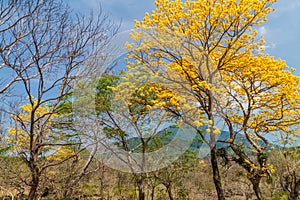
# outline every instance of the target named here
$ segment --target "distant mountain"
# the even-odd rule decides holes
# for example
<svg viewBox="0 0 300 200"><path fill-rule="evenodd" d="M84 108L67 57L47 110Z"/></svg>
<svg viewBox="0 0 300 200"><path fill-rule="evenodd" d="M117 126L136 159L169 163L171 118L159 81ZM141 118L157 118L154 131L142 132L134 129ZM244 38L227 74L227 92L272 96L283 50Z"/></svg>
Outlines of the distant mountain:
<svg viewBox="0 0 300 200"><path fill-rule="evenodd" d="M175 137L178 131L178 128L171 127L166 129L165 129L154 136L149 142L147 146L147 152L155 151L165 145L169 144ZM217 140L217 145L216 143L217 148L225 148L229 147L229 141L230 133L227 131L221 131L220 135L218 135ZM140 138L138 137L133 137L129 139L128 138L127 142L129 149L133 151L134 152L140 152L142 147L141 143L142 143ZM196 150L200 148L203 144L203 142L199 134L196 134L196 135L190 143L189 149L192 150ZM251 146L249 142L245 137L244 135L240 134L239 133L236 137L236 143L242 143L244 147L249 147ZM276 149L280 148L280 146L279 145L271 144L269 148L273 147L272 146ZM260 144L263 145L263 141L259 141ZM147 138L144 139L147 140Z"/></svg>

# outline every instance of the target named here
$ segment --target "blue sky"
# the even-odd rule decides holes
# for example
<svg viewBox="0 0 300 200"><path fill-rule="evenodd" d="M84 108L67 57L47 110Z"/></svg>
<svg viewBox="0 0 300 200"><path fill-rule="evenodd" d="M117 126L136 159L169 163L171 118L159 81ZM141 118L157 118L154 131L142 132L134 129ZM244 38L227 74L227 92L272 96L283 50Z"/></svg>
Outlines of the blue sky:
<svg viewBox="0 0 300 200"><path fill-rule="evenodd" d="M259 27L259 33L264 36L267 43L266 46L266 53L272 55L276 58L280 58L287 61L288 66L296 68L296 74L300 76L300 61L299 57L300 51L300 0L280 0L272 6L277 10L268 16L268 21ZM122 36L126 35L130 29L134 26L133 19L141 20L146 12L150 12L154 7L153 0L69 0L71 6L77 11L84 13L86 13L89 9L96 8L101 4L103 11L111 15L111 17L117 22L123 21L120 30L124 32Z"/></svg>
<svg viewBox="0 0 300 200"><path fill-rule="evenodd" d="M285 60L289 66L296 68L296 74L300 75L300 61L298 60L300 51L300 0L277 0L279 1L272 6L277 10L268 16L268 22L264 23L259 29L260 33L263 34L267 42L266 47L266 52L271 55L273 55L277 58L279 57ZM146 12L150 12L154 7L153 0L69 0L71 6L76 10L83 12L83 13L92 8L97 8L100 4L105 12L110 14L112 18L118 22L122 21L122 25L120 31L124 31L133 28L133 20L136 19L141 20Z"/></svg>

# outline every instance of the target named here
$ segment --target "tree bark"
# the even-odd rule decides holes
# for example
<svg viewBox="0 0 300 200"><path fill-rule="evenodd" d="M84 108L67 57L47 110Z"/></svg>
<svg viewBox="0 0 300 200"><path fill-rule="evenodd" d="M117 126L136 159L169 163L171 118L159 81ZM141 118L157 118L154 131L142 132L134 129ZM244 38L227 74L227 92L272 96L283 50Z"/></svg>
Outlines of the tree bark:
<svg viewBox="0 0 300 200"><path fill-rule="evenodd" d="M28 196L28 200L35 200L37 197L37 192L39 181L39 174L38 169L33 169L32 173L32 177L30 191Z"/></svg>
<svg viewBox="0 0 300 200"><path fill-rule="evenodd" d="M299 195L300 191L300 180L296 180L296 177L294 177L295 181L294 179L295 183L294 181L294 187L292 187L291 192L290 191L288 199L291 200L297 200L300 194Z"/></svg>
<svg viewBox="0 0 300 200"><path fill-rule="evenodd" d="M172 193L172 189L171 185L168 185L166 186L168 195L170 200L174 200L173 194Z"/></svg>
<svg viewBox="0 0 300 200"><path fill-rule="evenodd" d="M256 176L251 179L250 178L253 188L253 189L255 193L257 200L261 200L262 198L261 190L260 189L260 185L261 177L257 175Z"/></svg>
<svg viewBox="0 0 300 200"><path fill-rule="evenodd" d="M155 192L155 187L152 187L151 194L151 200L154 200Z"/></svg>
<svg viewBox="0 0 300 200"><path fill-rule="evenodd" d="M141 200L145 200L145 196L144 185L143 180L139 180L137 181L138 191L138 199Z"/></svg>
<svg viewBox="0 0 300 200"><path fill-rule="evenodd" d="M224 191L222 187L220 172L219 171L217 158L216 145L213 146L215 147L211 147L211 162L213 173L213 179L216 191L218 196L218 200L225 200Z"/></svg>

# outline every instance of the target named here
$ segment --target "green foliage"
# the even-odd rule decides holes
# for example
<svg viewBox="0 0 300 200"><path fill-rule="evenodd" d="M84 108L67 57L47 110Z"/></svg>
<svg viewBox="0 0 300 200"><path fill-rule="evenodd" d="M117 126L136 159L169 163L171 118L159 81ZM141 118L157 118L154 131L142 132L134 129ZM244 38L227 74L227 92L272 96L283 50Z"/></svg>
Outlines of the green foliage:
<svg viewBox="0 0 300 200"><path fill-rule="evenodd" d="M107 138L108 137L109 139L113 139L113 138L117 139L121 139L123 138L124 140L127 135L128 137L128 134L121 130L117 128L114 128L108 127L107 126L103 128L103 131Z"/></svg>
<svg viewBox="0 0 300 200"><path fill-rule="evenodd" d="M2 147L0 149L0 155L2 155L8 152L13 146L9 145L10 146Z"/></svg>
<svg viewBox="0 0 300 200"><path fill-rule="evenodd" d="M268 157L268 156L266 152L262 152L264 153L260 153L256 156L258 156L258 161L260 164L265 163Z"/></svg>
<svg viewBox="0 0 300 200"><path fill-rule="evenodd" d="M55 108L55 112L58 114L62 115L62 114L66 115L64 114L72 114L73 109L72 108L73 105L71 99L73 95L72 93L69 94L64 96L57 107Z"/></svg>
<svg viewBox="0 0 300 200"><path fill-rule="evenodd" d="M127 199L136 199L136 190L134 188L122 187L115 187L113 192L115 196L122 196L123 198L125 197Z"/></svg>
<svg viewBox="0 0 300 200"><path fill-rule="evenodd" d="M275 200L287 200L288 199L288 195L285 193L287 192L285 192L281 190L282 191L279 191L274 194L273 195L272 199Z"/></svg>
<svg viewBox="0 0 300 200"><path fill-rule="evenodd" d="M217 151L217 156L221 158L222 160L222 165L224 166L228 165L230 161L229 158L228 152L228 148L222 147L220 148L218 148Z"/></svg>
<svg viewBox="0 0 300 200"><path fill-rule="evenodd" d="M96 83L95 105L96 113L99 114L104 111L106 110L110 110L111 109L113 93L112 87L116 86L119 80L119 78L120 77L111 75L105 74L103 76L95 81Z"/></svg>

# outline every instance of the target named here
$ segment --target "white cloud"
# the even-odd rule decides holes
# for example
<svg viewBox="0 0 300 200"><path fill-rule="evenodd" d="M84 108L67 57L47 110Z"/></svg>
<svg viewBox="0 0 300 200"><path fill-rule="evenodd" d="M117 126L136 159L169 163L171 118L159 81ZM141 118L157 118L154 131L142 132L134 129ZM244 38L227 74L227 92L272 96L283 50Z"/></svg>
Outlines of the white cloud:
<svg viewBox="0 0 300 200"><path fill-rule="evenodd" d="M274 43L269 43L271 44L262 45L262 47L264 50L268 49L272 49L276 48L276 44Z"/></svg>
<svg viewBox="0 0 300 200"><path fill-rule="evenodd" d="M268 31L267 30L265 26L261 26L263 27L259 27L258 31L259 35L264 36L266 35Z"/></svg>

